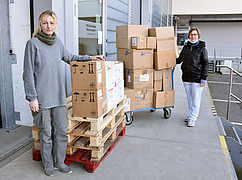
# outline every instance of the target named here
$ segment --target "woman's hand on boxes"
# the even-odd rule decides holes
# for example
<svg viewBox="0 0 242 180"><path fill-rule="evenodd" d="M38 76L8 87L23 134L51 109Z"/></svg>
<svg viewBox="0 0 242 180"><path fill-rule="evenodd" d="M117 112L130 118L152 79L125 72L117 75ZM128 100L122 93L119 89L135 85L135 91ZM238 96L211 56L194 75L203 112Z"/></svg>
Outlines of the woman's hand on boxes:
<svg viewBox="0 0 242 180"><path fill-rule="evenodd" d="M35 101L30 101L30 109L34 112L38 112L39 111L39 107L38 100L33 100Z"/></svg>
<svg viewBox="0 0 242 180"><path fill-rule="evenodd" d="M98 61L105 61L105 59L101 56L90 56L90 59Z"/></svg>

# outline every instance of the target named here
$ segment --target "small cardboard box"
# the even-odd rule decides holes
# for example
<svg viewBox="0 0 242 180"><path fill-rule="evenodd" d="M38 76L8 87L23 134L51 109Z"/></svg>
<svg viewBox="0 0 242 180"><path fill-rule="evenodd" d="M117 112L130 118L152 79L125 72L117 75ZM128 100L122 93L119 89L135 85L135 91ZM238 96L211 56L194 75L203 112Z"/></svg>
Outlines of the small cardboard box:
<svg viewBox="0 0 242 180"><path fill-rule="evenodd" d="M175 50L176 46L176 44L175 37L169 37L171 38L161 39L157 39L156 49L155 50L156 52L165 51Z"/></svg>
<svg viewBox="0 0 242 180"><path fill-rule="evenodd" d="M153 104L153 88L149 89L141 89L135 90L134 99L134 106L135 110L149 108L151 108Z"/></svg>
<svg viewBox="0 0 242 180"><path fill-rule="evenodd" d="M175 90L170 90L172 91L158 91L154 92L154 99L153 106L156 108L160 108L174 106L175 96Z"/></svg>
<svg viewBox="0 0 242 180"><path fill-rule="evenodd" d="M124 25L120 26L116 26L116 47L119 48L131 49L131 37L136 36L141 36L148 37L148 25Z"/></svg>
<svg viewBox="0 0 242 180"><path fill-rule="evenodd" d="M131 37L131 44L132 42L131 48L134 49L146 49L146 37L142 36L138 36L140 37Z"/></svg>
<svg viewBox="0 0 242 180"><path fill-rule="evenodd" d="M106 87L102 87L101 89L97 90L73 90L72 93L73 114L74 117L81 117L98 118L104 114L107 110L106 90Z"/></svg>
<svg viewBox="0 0 242 180"><path fill-rule="evenodd" d="M153 69L125 69L125 86L134 89L151 88L153 88Z"/></svg>
<svg viewBox="0 0 242 180"><path fill-rule="evenodd" d="M171 67L170 69L160 70L154 70L154 91L167 91L172 90L172 70L173 70Z"/></svg>
<svg viewBox="0 0 242 180"><path fill-rule="evenodd" d="M148 36L152 37L156 37L158 39L156 40L161 39L172 37L174 36L174 27L172 26L168 27L163 27L149 28L148 31Z"/></svg>
<svg viewBox="0 0 242 180"><path fill-rule="evenodd" d="M101 88L106 86L105 67L105 61L88 61L86 62L72 62L70 63L71 71L72 89L75 90L97 90Z"/></svg>
<svg viewBox="0 0 242 180"><path fill-rule="evenodd" d="M124 66L125 68L134 69L142 69L153 68L153 50L145 50L127 49L117 49L117 59L118 61L122 61L124 62Z"/></svg>
<svg viewBox="0 0 242 180"><path fill-rule="evenodd" d="M124 87L124 95L125 95L127 96L126 103L124 110L126 112L130 111L134 111L135 109L134 104L135 94L135 90L127 87Z"/></svg>
<svg viewBox="0 0 242 180"><path fill-rule="evenodd" d="M156 49L156 37L147 37L146 40L146 49Z"/></svg>
<svg viewBox="0 0 242 180"><path fill-rule="evenodd" d="M154 69L158 70L174 67L176 66L176 54L175 50L170 50L170 51L154 52Z"/></svg>

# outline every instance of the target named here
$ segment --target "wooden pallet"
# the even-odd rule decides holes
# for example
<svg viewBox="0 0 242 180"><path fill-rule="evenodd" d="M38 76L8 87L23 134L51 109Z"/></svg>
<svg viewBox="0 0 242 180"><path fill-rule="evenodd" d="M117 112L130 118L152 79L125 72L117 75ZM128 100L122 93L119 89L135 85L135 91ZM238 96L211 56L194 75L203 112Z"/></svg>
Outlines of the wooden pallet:
<svg viewBox="0 0 242 180"><path fill-rule="evenodd" d="M65 164L69 166L70 165L74 162L77 162L85 164L85 168L88 172L93 173L98 167L107 157L120 141L123 137L125 134L126 126L124 126L123 129L119 127L117 133L118 133L116 138L112 141L107 141L106 144L105 148L106 148L104 156L98 161L94 162L91 157L91 152L90 150L82 149L78 149L73 155L69 156L67 155L65 159ZM41 158L40 152L34 149L32 149L33 159L34 160L38 161L42 159Z"/></svg>

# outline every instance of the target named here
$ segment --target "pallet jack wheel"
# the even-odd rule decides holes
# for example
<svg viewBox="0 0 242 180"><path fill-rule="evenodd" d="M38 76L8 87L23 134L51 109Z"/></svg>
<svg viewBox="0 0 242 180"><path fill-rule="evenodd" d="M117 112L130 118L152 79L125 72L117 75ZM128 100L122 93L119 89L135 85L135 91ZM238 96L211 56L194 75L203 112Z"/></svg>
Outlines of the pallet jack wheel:
<svg viewBox="0 0 242 180"><path fill-rule="evenodd" d="M171 109L167 108L163 108L164 114L164 118L166 119L170 118L171 114Z"/></svg>
<svg viewBox="0 0 242 180"><path fill-rule="evenodd" d="M131 113L125 113L126 117L126 124L127 126L131 124L132 124L133 120L133 112L129 112Z"/></svg>
<svg viewBox="0 0 242 180"><path fill-rule="evenodd" d="M151 109L150 112L155 112L155 109Z"/></svg>

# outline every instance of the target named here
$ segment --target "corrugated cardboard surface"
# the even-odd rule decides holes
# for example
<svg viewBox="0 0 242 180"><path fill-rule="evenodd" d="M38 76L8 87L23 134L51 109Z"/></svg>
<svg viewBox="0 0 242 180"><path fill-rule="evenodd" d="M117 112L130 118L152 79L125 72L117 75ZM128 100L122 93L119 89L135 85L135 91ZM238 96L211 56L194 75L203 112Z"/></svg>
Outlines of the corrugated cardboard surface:
<svg viewBox="0 0 242 180"><path fill-rule="evenodd" d="M147 37L146 40L146 48L149 49L156 49L156 37Z"/></svg>
<svg viewBox="0 0 242 180"><path fill-rule="evenodd" d="M169 37L171 38L161 39L157 39L157 42L155 51L157 52L162 51L166 51L175 50L176 46L175 43L176 45L175 37Z"/></svg>
<svg viewBox="0 0 242 180"><path fill-rule="evenodd" d="M134 36L142 36L147 37L148 35L148 25L125 25L121 26L116 26L116 47L118 48L122 48L131 49L131 37Z"/></svg>
<svg viewBox="0 0 242 180"><path fill-rule="evenodd" d="M158 91L154 92L154 101L153 106L156 108L160 108L174 106L175 94L175 90L170 90L172 91Z"/></svg>
<svg viewBox="0 0 242 180"><path fill-rule="evenodd" d="M150 89L143 89L135 90L135 94L134 95L135 99L134 100L134 106L135 110L149 108L151 108L153 104L153 90L152 88Z"/></svg>
<svg viewBox="0 0 242 180"><path fill-rule="evenodd" d="M101 88L106 86L105 67L105 61L89 61L87 62L71 62L70 65L71 70L72 88L74 90L97 90Z"/></svg>
<svg viewBox="0 0 242 180"><path fill-rule="evenodd" d="M153 68L153 50L145 50L127 49L117 49L117 57L118 61L122 61L124 62L124 66L125 68L134 69L142 69Z"/></svg>
<svg viewBox="0 0 242 180"><path fill-rule="evenodd" d="M158 70L174 67L176 66L176 55L175 50L169 50L171 51L155 52L154 53L154 69Z"/></svg>
<svg viewBox="0 0 242 180"><path fill-rule="evenodd" d="M126 67L125 72L125 86L134 89L151 88L153 87L153 69L127 69Z"/></svg>
<svg viewBox="0 0 242 180"><path fill-rule="evenodd" d="M158 39L173 37L174 35L174 27L172 26L168 27L163 27L149 28L148 31L148 35L152 37L156 37Z"/></svg>
<svg viewBox="0 0 242 180"><path fill-rule="evenodd" d="M73 114L74 117L83 117L98 118L104 114L107 110L106 90L106 87L102 87L101 89L95 91L89 90L73 90L72 93Z"/></svg>
<svg viewBox="0 0 242 180"><path fill-rule="evenodd" d="M134 103L135 99L135 90L127 87L125 87L124 90L124 95L125 95L127 96L125 108L125 111L134 111L135 109Z"/></svg>

